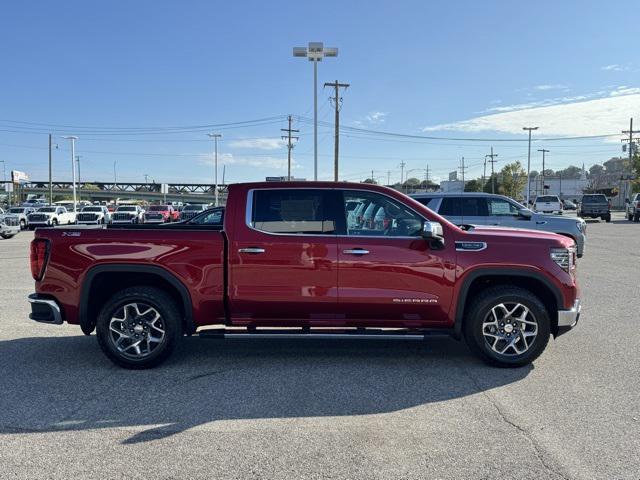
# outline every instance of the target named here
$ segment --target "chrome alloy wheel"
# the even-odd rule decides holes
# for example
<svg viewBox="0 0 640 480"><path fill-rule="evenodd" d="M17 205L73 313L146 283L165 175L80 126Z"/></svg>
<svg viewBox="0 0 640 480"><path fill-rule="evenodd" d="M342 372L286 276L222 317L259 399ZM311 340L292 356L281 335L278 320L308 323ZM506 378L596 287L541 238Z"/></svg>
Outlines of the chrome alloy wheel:
<svg viewBox="0 0 640 480"><path fill-rule="evenodd" d="M130 303L119 308L112 317L109 324L109 338L118 351L124 356L134 359L144 358L151 354L165 339L165 333L163 319L156 309L144 303Z"/></svg>
<svg viewBox="0 0 640 480"><path fill-rule="evenodd" d="M528 351L534 342L538 332L538 323L532 312L522 303L501 303L493 307L484 320L482 326L482 333L487 344L493 351L501 355L512 356L520 355Z"/></svg>

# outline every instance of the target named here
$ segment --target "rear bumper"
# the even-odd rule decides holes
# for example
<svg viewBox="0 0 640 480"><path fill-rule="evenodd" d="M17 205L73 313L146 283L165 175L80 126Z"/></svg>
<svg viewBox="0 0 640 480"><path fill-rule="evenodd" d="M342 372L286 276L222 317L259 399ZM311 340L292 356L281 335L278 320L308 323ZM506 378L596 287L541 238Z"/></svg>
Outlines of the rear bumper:
<svg viewBox="0 0 640 480"><path fill-rule="evenodd" d="M32 312L29 316L29 318L37 322L60 325L63 323L62 313L60 307L56 301L48 298L44 298L35 293L28 296L28 300L31 305Z"/></svg>
<svg viewBox="0 0 640 480"><path fill-rule="evenodd" d="M567 332L576 326L579 320L580 315L581 311L581 303L580 299L576 299L572 308L568 310L558 310L558 332L556 336L559 336Z"/></svg>

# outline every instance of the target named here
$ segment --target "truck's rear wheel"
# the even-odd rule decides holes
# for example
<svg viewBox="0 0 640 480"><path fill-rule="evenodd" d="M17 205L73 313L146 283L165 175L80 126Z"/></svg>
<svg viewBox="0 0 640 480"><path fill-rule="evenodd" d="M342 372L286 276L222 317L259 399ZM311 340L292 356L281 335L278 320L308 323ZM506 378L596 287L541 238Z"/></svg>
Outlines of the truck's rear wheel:
<svg viewBox="0 0 640 480"><path fill-rule="evenodd" d="M548 343L550 332L550 320L547 310L537 297L527 290L518 287L498 286L483 291L466 310L470 314L465 320L464 329L465 339L470 349L487 363L501 367L519 367L530 363L540 355Z"/></svg>
<svg viewBox="0 0 640 480"><path fill-rule="evenodd" d="M103 306L96 323L96 329L99 345L108 358L118 365L126 368L137 369L151 368L158 365L168 358L182 337L180 313L173 300L167 297L167 293L158 288L141 286L128 288L117 293Z"/></svg>

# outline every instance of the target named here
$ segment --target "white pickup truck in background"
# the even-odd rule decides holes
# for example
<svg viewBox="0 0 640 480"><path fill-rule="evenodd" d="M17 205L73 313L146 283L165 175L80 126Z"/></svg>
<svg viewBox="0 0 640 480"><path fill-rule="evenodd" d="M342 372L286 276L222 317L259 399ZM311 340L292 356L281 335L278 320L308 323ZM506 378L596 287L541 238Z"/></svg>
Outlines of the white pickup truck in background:
<svg viewBox="0 0 640 480"><path fill-rule="evenodd" d="M31 231L38 227L47 227L61 225L76 224L76 214L73 212L69 212L65 207L59 206L47 206L39 208L35 213L28 214L28 227Z"/></svg>

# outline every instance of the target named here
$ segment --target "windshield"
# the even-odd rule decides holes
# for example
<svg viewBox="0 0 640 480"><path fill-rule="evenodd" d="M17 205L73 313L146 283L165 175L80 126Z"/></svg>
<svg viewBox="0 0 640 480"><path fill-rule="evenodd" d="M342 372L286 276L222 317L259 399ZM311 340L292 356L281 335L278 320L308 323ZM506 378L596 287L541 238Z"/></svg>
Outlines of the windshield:
<svg viewBox="0 0 640 480"><path fill-rule="evenodd" d="M149 211L153 212L166 211L170 208L167 206L159 205L155 205L157 206L151 206L149 209Z"/></svg>
<svg viewBox="0 0 640 480"><path fill-rule="evenodd" d="M24 212L24 209L22 208L13 208L9 209L9 213L20 214Z"/></svg>
<svg viewBox="0 0 640 480"><path fill-rule="evenodd" d="M222 223L224 210L225 209L219 208L216 209L208 210L196 216L187 222L188 224L205 225L218 225Z"/></svg>
<svg viewBox="0 0 640 480"><path fill-rule="evenodd" d="M186 211L199 211L203 210L203 206L201 205L186 205L183 210Z"/></svg>
<svg viewBox="0 0 640 480"><path fill-rule="evenodd" d="M607 199L605 195L585 195L583 198L583 203L607 203Z"/></svg>
<svg viewBox="0 0 640 480"><path fill-rule="evenodd" d="M136 211L136 207L132 206L121 206L123 207L118 207L117 211L120 212L131 212Z"/></svg>
<svg viewBox="0 0 640 480"><path fill-rule="evenodd" d="M51 213L55 212L57 207L43 207L37 210L39 212Z"/></svg>
<svg viewBox="0 0 640 480"><path fill-rule="evenodd" d="M82 212L101 212L103 208L99 207L86 207L82 209Z"/></svg>

